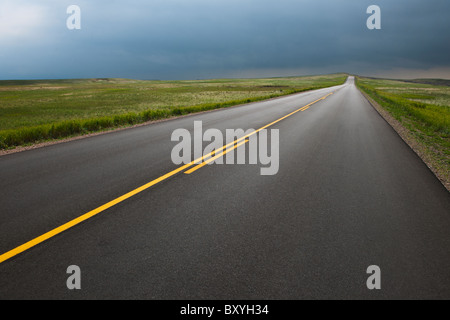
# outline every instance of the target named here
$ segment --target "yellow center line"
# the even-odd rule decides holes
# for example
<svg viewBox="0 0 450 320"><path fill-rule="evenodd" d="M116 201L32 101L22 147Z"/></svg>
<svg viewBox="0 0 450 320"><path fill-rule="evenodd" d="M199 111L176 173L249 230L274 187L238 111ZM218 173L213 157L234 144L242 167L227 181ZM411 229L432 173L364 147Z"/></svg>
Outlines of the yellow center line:
<svg viewBox="0 0 450 320"><path fill-rule="evenodd" d="M214 151L207 155L203 156L203 157L196 160L195 161L196 165L199 161L209 158L209 157L214 155L216 152L221 151L230 146L243 140L248 138L253 135L285 119L300 111L304 111L311 107L311 106L319 101L326 99L329 96L333 94L334 93L330 93L325 96L312 102L305 106L279 119L269 124L238 139L228 144L221 148ZM189 174L190 174L204 166L205 164L209 163L222 156L224 155L222 154L214 158L214 160L204 163L203 163L196 167L189 170L184 173ZM233 150L238 147L237 145L236 147L226 152L225 154ZM243 144L239 144L239 147L241 145Z"/></svg>
<svg viewBox="0 0 450 320"><path fill-rule="evenodd" d="M206 165L230 152L242 145L247 143L250 140L246 140L240 143L239 143L232 148L227 148L227 150L205 161L193 168L185 172L185 174L190 174L196 171Z"/></svg>
<svg viewBox="0 0 450 320"><path fill-rule="evenodd" d="M120 197L97 208L75 219L40 236L0 256L0 263L1 263L33 247L65 231L75 226L110 208L126 200L168 178L186 169L194 164L194 162L190 163L179 168L132 191Z"/></svg>
<svg viewBox="0 0 450 320"><path fill-rule="evenodd" d="M188 174L193 172L227 153L248 142L247 138L283 120L300 111L304 111L316 103L325 99L333 93L330 93L325 96L267 125L230 143L223 147L199 158L156 179L134 190L103 205L44 234L1 255L0 256L0 264L8 260L57 235L89 219L126 200L171 177L189 168L195 164L198 165L185 173L189 173ZM217 155L215 154L233 145L236 145L231 149ZM247 141L240 142L245 139Z"/></svg>

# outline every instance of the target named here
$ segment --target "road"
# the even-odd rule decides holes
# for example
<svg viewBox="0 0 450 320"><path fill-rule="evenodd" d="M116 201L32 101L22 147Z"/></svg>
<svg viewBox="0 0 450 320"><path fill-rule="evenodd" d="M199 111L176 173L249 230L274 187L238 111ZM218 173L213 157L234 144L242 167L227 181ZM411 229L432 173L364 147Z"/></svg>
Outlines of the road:
<svg viewBox="0 0 450 320"><path fill-rule="evenodd" d="M152 181L158 182L79 223L36 244L0 263L0 299L415 299L450 298L450 197L448 192L419 158L371 106L357 89L351 76L344 85L181 118L0 157L0 254L6 253ZM172 132L181 127L193 131L194 121L202 121L204 129L259 129L273 122L269 129L279 129L280 166L277 175L265 176L260 174L261 165L208 165L188 175L181 171L161 180L155 180L180 168L171 161ZM381 268L381 290L368 290L366 269L373 264ZM78 265L81 271L81 290L67 290L67 267ZM298 110L313 102L308 109Z"/></svg>

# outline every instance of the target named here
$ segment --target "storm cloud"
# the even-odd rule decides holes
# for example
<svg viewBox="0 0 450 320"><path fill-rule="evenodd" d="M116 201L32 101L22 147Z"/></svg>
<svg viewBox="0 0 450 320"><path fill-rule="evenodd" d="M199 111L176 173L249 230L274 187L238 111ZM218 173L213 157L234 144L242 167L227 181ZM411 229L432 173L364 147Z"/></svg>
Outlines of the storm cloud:
<svg viewBox="0 0 450 320"><path fill-rule="evenodd" d="M0 79L77 78L108 77L146 79L190 79L232 77L282 76L342 72L365 75L399 77L435 77L450 78L450 1L446 0L281 0L277 1L257 0L161 0L139 1L99 0L95 1L79 0L3 0L0 6ZM368 6L377 4L381 8L382 30L369 30L366 25ZM67 30L67 6L77 4L81 9L81 30Z"/></svg>

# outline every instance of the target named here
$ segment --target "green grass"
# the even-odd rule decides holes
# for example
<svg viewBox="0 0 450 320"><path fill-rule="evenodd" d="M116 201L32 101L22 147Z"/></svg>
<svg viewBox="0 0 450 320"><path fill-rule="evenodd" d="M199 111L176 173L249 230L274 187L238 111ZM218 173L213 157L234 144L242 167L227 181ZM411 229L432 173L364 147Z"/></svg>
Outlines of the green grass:
<svg viewBox="0 0 450 320"><path fill-rule="evenodd" d="M427 153L433 160L433 165L447 181L450 177L450 90L449 81L432 79L428 80L401 81L395 80L362 78L358 78L357 83L358 87L367 94L386 110L406 128L420 145L424 146Z"/></svg>
<svg viewBox="0 0 450 320"><path fill-rule="evenodd" d="M40 80L20 81L0 81L0 149L7 149L49 140L64 138L171 117L232 106L281 96L289 94L341 84L345 81L347 75L341 74L321 76L255 79L230 79L183 81L145 81L121 79Z"/></svg>

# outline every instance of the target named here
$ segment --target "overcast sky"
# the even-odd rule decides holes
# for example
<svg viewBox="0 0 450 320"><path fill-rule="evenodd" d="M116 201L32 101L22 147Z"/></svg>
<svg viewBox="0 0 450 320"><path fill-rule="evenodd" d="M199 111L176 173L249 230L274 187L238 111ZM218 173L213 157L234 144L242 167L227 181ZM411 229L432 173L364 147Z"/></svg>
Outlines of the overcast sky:
<svg viewBox="0 0 450 320"><path fill-rule="evenodd" d="M450 0L206 0L0 0L0 79L88 78L107 77L143 79L191 79L237 77L285 76L344 72L363 75L405 78L428 77L450 78ZM68 6L74 4L81 8L81 30L69 30L66 25ZM381 8L381 30L369 30L365 24L370 15L365 11L373 3Z"/></svg>

